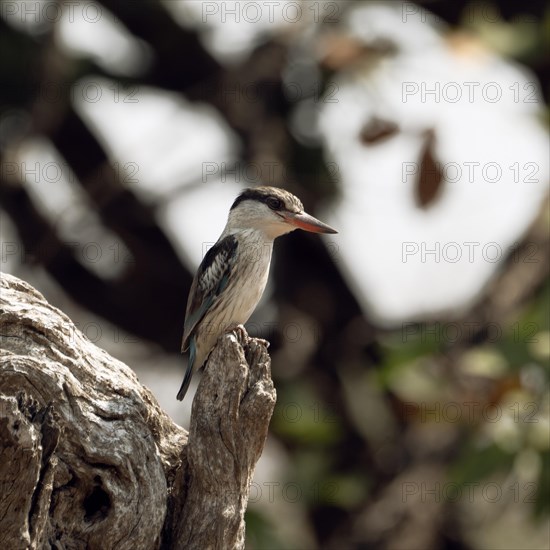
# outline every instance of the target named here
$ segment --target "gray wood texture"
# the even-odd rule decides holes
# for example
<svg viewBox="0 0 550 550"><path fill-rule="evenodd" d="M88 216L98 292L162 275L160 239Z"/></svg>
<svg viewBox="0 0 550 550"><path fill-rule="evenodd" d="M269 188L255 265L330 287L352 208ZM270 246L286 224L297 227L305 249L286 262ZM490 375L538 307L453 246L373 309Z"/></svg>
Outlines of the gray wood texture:
<svg viewBox="0 0 550 550"><path fill-rule="evenodd" d="M242 327L221 336L208 362L193 403L189 434L165 414L150 391L141 384L132 370L89 341L62 312L49 304L32 286L10 275L0 274L0 450L0 547L5 548L137 549L176 548L244 548L245 529L244 516L255 465L262 452L276 398L270 371L270 360L264 340L250 338Z"/></svg>

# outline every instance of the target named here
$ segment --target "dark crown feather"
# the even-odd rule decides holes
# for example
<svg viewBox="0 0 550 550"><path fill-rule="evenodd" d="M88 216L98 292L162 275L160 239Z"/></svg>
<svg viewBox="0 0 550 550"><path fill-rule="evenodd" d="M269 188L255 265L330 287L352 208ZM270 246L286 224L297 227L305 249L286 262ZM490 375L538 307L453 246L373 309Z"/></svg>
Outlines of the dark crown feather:
<svg viewBox="0 0 550 550"><path fill-rule="evenodd" d="M300 200L294 195L283 189L273 187L261 186L263 187L249 188L242 191L236 198L231 207L231 210L238 206L242 202L246 200L253 200L267 204L271 209L288 209L292 210L303 211L303 206ZM281 201L281 208L276 208L274 201Z"/></svg>

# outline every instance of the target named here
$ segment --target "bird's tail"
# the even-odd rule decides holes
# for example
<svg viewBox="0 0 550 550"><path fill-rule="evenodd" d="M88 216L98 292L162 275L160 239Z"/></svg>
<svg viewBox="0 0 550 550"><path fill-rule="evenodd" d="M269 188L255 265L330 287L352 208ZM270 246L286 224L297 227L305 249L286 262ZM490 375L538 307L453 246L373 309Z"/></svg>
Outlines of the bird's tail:
<svg viewBox="0 0 550 550"><path fill-rule="evenodd" d="M190 351L188 364L184 379L180 388L177 395L177 399L181 401L183 400L186 393L190 384L194 369L193 368L195 360L196 352L196 347L194 338L192 337L190 341Z"/></svg>

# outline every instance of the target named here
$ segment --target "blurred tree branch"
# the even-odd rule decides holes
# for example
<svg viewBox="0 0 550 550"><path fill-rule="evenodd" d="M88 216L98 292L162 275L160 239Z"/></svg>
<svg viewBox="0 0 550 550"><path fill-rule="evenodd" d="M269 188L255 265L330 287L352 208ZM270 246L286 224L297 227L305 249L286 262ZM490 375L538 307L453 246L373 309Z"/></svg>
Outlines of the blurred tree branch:
<svg viewBox="0 0 550 550"><path fill-rule="evenodd" d="M4 421L0 430L2 450L0 512L3 546L16 548L22 544L32 547L57 546L80 548L244 548L244 514L255 464L261 455L275 401L275 392L270 375L270 360L264 345L240 330L225 335L214 350L194 400L189 435L170 420L147 389L140 385L133 371L88 341L64 314L49 305L34 288L13 276L1 275L0 330L3 352L0 362L0 398Z"/></svg>
<svg viewBox="0 0 550 550"><path fill-rule="evenodd" d="M106 208L112 213L111 228L123 237L135 259L131 269L127 269L122 278L114 280L105 280L85 267L77 260L74 248L63 242L50 222L36 207L22 183L9 181L0 176L0 203L14 222L25 250L25 258L32 258L46 269L70 295L91 311L109 320L135 335L155 341L167 349L172 349L181 336L181 328L183 321L183 301L180 309L174 307L174 296L184 296L191 279L190 275L182 266L167 239L153 221L152 212L144 208L124 191ZM149 317L129 314L135 309L138 298L141 311L154 312L155 323L151 323ZM114 216L113 204L119 204L118 216ZM136 206L133 212L128 203ZM119 206L126 200L125 207ZM171 275L167 280L167 273Z"/></svg>

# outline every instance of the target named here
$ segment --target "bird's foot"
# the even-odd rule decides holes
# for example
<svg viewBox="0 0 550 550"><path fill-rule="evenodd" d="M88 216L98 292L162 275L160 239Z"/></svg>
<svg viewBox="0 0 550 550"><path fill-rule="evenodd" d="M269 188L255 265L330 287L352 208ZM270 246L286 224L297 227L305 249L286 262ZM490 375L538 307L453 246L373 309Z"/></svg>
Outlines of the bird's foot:
<svg viewBox="0 0 550 550"><path fill-rule="evenodd" d="M262 338L256 337L254 339L255 341L263 345L267 348L269 348L270 344L271 343L267 340Z"/></svg>
<svg viewBox="0 0 550 550"><path fill-rule="evenodd" d="M245 327L241 324L234 326L227 330L227 332L233 332L241 346L244 347L249 344L251 338L248 334ZM270 342L262 338L254 337L254 339L256 342L261 344L267 348L270 346Z"/></svg>
<svg viewBox="0 0 550 550"><path fill-rule="evenodd" d="M230 328L227 332L233 332L235 335L239 344L243 347L247 344L249 337L247 332L245 328L242 324L240 324Z"/></svg>

